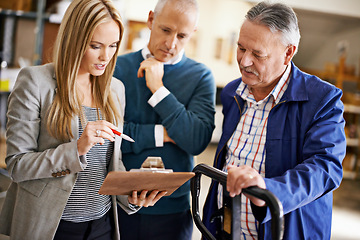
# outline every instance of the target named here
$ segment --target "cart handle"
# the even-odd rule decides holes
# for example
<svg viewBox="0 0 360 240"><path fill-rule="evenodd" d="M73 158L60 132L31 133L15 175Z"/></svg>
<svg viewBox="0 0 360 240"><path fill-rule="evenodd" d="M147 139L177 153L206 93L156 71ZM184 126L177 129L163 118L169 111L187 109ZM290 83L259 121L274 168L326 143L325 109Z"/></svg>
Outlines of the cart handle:
<svg viewBox="0 0 360 240"><path fill-rule="evenodd" d="M200 193L200 181L201 173L213 179L226 186L227 178L227 173L205 164L198 164L193 170L195 176L191 180L192 209L195 224L199 229L200 231L207 239L216 240L216 239L205 226L202 221L199 212L199 205L198 201ZM268 190L255 187L248 187L250 188L243 189L242 192L256 197L265 201L267 205L270 209L272 220L271 226L272 236L273 240L278 240L282 239L283 235L284 224L283 215L283 209L281 203L275 195Z"/></svg>

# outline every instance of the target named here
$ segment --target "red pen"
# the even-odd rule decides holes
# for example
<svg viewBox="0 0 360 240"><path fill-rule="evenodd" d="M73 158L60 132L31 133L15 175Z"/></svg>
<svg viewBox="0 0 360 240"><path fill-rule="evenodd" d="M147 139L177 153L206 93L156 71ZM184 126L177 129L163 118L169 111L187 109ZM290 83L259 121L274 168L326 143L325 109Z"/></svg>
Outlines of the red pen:
<svg viewBox="0 0 360 240"><path fill-rule="evenodd" d="M132 142L135 142L132 138L116 130L112 129L113 133L121 137L125 140Z"/></svg>

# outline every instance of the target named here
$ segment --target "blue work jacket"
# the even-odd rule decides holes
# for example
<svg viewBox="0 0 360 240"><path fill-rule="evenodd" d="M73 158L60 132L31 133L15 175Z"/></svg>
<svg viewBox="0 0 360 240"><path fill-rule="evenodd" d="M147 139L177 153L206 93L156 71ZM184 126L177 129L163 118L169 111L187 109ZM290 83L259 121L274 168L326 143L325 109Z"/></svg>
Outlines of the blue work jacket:
<svg viewBox="0 0 360 240"><path fill-rule="evenodd" d="M341 101L342 91L334 86L314 76L301 72L292 62L292 68L289 85L280 101L269 113L265 149L266 149L265 178L266 188L276 195L283 206L285 222L284 229L284 239L330 239L331 233L332 205L333 201L332 191L340 185L342 178L342 163L346 150L346 139L344 131L343 105ZM241 77L229 83L223 90L221 94L221 99L223 106L223 130L215 156L214 167L221 169L224 165L228 141L237 127L245 101L235 93L241 81ZM211 232L215 235L220 226L218 221L211 222L212 216L217 209L217 195L218 183L213 181L210 187L204 208L203 222ZM269 209L253 207L255 217L260 222L259 239L271 239L271 217Z"/></svg>

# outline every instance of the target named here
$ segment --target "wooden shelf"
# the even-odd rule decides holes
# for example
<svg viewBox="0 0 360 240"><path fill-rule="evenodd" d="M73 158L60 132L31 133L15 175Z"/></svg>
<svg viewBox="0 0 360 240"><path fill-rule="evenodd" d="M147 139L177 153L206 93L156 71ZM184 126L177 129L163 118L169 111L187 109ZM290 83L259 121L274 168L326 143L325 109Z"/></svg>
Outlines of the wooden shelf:
<svg viewBox="0 0 360 240"><path fill-rule="evenodd" d="M356 172L352 171L348 171L344 170L343 173L343 178L350 179L356 179Z"/></svg>
<svg viewBox="0 0 360 240"><path fill-rule="evenodd" d="M349 113L360 114L360 106L348 104L344 104L344 112Z"/></svg>
<svg viewBox="0 0 360 240"><path fill-rule="evenodd" d="M357 138L346 138L347 146L355 147L359 147L359 139Z"/></svg>
<svg viewBox="0 0 360 240"><path fill-rule="evenodd" d="M345 92L342 99L344 102L353 103L351 104L344 104L344 116L348 117L346 124L348 131L353 131L356 137L360 137L360 106L355 104L359 103L359 95L355 92ZM346 154L343 164L344 168L347 167L347 169L344 169L344 178L351 179L355 179L358 177L360 161L360 147L359 138L347 138L347 146L351 147ZM343 82L352 82L356 83L358 92L360 89L360 77L353 74L348 74L352 71L345 70L348 68L345 64L346 56L344 55L339 58L338 68L335 77L335 83L338 88L343 89ZM353 129L354 126L357 129ZM345 164L349 164L348 166ZM347 162L344 161L347 160Z"/></svg>
<svg viewBox="0 0 360 240"><path fill-rule="evenodd" d="M322 71L318 71L310 70L311 74L313 74L323 79L332 80L336 81L338 79L339 75L335 73L327 73ZM344 82L358 82L360 81L360 77L354 75L346 74L341 75L343 83Z"/></svg>
<svg viewBox="0 0 360 240"><path fill-rule="evenodd" d="M14 10L4 9L0 9L0 15L7 16L19 17L23 18L36 19L37 17L37 12L26 12L18 10L19 11ZM49 20L50 14L45 14L45 12L43 16L44 20Z"/></svg>
<svg viewBox="0 0 360 240"><path fill-rule="evenodd" d="M36 11L22 11L7 9L0 9L0 17L10 19L25 18L29 18L35 20L36 24L35 39L35 45L33 57L33 65L40 65L42 64L41 60L42 52L43 39L44 25L45 21L48 21L51 14L45 13L46 0L36 0ZM5 31L1 30L0 35L4 35L4 39L6 34L10 36L15 33L16 27L16 23L12 23L10 27Z"/></svg>
<svg viewBox="0 0 360 240"><path fill-rule="evenodd" d="M36 20L38 13L36 12L28 12L5 9L1 9L0 7L0 16L9 16L23 18L31 19ZM56 14L43 13L43 20L47 21L51 23L55 23L60 24L62 20L63 16L64 15Z"/></svg>
<svg viewBox="0 0 360 240"><path fill-rule="evenodd" d="M350 138L346 137L347 147L351 147L347 151L343 164L344 170L343 178L348 179L357 179L358 175L358 171L360 162L360 138L359 140L360 134L360 106L356 105L348 104L344 104L344 115L346 123L346 128L351 135L356 137Z"/></svg>

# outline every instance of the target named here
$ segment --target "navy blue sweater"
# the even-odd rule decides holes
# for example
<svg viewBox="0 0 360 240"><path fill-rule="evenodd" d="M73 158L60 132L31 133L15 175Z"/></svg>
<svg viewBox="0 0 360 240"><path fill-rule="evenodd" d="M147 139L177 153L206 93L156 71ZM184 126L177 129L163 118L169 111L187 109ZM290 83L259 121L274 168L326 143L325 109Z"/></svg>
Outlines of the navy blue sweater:
<svg viewBox="0 0 360 240"><path fill-rule="evenodd" d="M193 170L193 155L198 155L205 149L210 141L214 127L215 82L212 73L205 65L188 58L184 55L181 61L174 65L164 65L164 71L163 84L171 93L154 107L148 104L148 100L152 95L151 91L147 88L145 78L138 78L137 73L140 63L144 60L140 51L123 55L118 57L114 76L125 84L126 102L124 121L124 133L132 137L136 143L122 142L123 161L127 170L140 167L143 161L149 156L161 156L166 169L172 169L176 172L188 172ZM185 211L190 208L190 194L189 181L170 196L161 198L153 207L140 209L139 213L148 214L169 214ZM163 147L155 147L154 128L157 123L165 127L170 137L177 144L165 143Z"/></svg>

